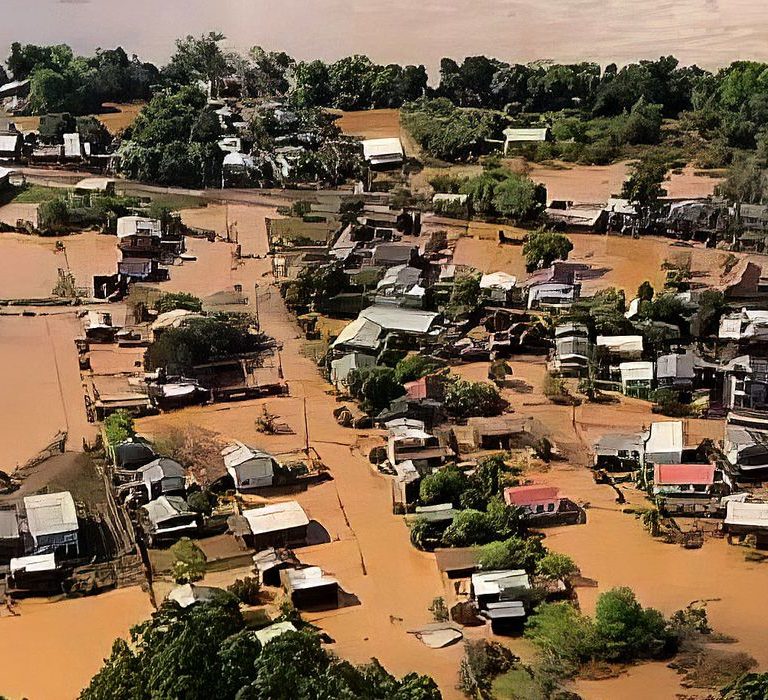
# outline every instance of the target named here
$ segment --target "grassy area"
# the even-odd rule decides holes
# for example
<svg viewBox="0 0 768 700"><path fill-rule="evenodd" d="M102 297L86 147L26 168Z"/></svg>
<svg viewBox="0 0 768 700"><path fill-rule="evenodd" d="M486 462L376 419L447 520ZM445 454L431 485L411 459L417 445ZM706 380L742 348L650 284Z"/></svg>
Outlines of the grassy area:
<svg viewBox="0 0 768 700"><path fill-rule="evenodd" d="M18 188L17 194L13 198L13 203L28 203L32 204L45 202L57 198L63 194L63 190L34 184Z"/></svg>
<svg viewBox="0 0 768 700"><path fill-rule="evenodd" d="M207 206L207 202L203 199L199 197L187 195L161 194L151 196L152 203L160 206L167 207L175 211Z"/></svg>
<svg viewBox="0 0 768 700"><path fill-rule="evenodd" d="M524 668L516 667L495 679L492 687L493 697L499 700L545 700L545 697L538 686Z"/></svg>

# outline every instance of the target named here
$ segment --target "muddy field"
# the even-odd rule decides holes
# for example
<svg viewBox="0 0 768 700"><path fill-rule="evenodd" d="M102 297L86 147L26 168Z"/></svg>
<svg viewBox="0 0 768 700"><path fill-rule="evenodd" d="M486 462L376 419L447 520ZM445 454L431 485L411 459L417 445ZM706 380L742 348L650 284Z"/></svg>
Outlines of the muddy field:
<svg viewBox="0 0 768 700"><path fill-rule="evenodd" d="M645 237L640 239L592 234L567 234L574 246L568 261L587 263L592 266L596 274L595 278L583 281L583 293L588 295L597 289L612 286L625 290L628 300L633 298L640 284L647 279L657 290L663 287L665 274L660 265L667 259L677 262L690 259L692 271L700 273L694 280L702 283L706 279L717 278L729 253L703 247L685 248L673 246L669 239ZM503 229L511 233L524 234L518 229L479 222L471 222L468 229L472 237L461 237L456 243L454 263L470 265L484 272L503 270L522 279L526 276L525 263L521 245L501 245L497 242L498 230Z"/></svg>
<svg viewBox="0 0 768 700"><path fill-rule="evenodd" d="M114 135L131 125L143 107L145 103L103 103L104 111L100 113L93 115ZM24 131L37 130L39 126L40 121L39 117L33 116L20 116L12 118L14 122L20 130Z"/></svg>

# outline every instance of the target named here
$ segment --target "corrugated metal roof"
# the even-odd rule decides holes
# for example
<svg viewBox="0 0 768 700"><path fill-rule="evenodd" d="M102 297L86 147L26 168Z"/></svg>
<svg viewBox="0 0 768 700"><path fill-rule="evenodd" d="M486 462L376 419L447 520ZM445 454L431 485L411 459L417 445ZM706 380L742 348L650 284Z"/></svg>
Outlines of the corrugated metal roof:
<svg viewBox="0 0 768 700"><path fill-rule="evenodd" d="M19 539L19 531L17 514L15 509L2 509L0 512L0 539Z"/></svg>
<svg viewBox="0 0 768 700"><path fill-rule="evenodd" d="M381 326L361 316L355 320L348 324L339 334L331 346L334 347L344 344L375 350L378 346L378 340L382 330Z"/></svg>
<svg viewBox="0 0 768 700"><path fill-rule="evenodd" d="M473 591L475 596L500 594L503 590L517 588L522 588L526 589L530 588L530 584L528 576L525 570L500 570L473 574L471 578Z"/></svg>
<svg viewBox="0 0 768 700"><path fill-rule="evenodd" d="M365 160L381 159L391 157L398 157L402 159L404 155L404 151L400 139L396 137L389 138L369 139L362 141L363 152Z"/></svg>
<svg viewBox="0 0 768 700"><path fill-rule="evenodd" d="M757 528L768 528L768 503L745 503L731 500L727 502L725 524L730 525L750 526Z"/></svg>
<svg viewBox="0 0 768 700"><path fill-rule="evenodd" d="M265 534L309 525L309 519L299 503L295 501L289 501L267 505L262 507L244 510L242 514L246 519L253 534Z"/></svg>
<svg viewBox="0 0 768 700"><path fill-rule="evenodd" d="M646 453L682 452L683 447L683 425L681 421L664 421L651 423L645 446Z"/></svg>
<svg viewBox="0 0 768 700"><path fill-rule="evenodd" d="M30 534L34 537L76 531L78 527L77 515L73 498L70 492L60 492L51 494L45 494L24 497L24 502Z"/></svg>
<svg viewBox="0 0 768 700"><path fill-rule="evenodd" d="M596 345L606 347L613 352L642 352L643 348L643 337L640 335L628 335L624 336L596 336Z"/></svg>
<svg viewBox="0 0 768 700"><path fill-rule="evenodd" d="M432 312L380 305L374 305L363 310L359 316L376 324L385 330L424 333L429 332L439 315Z"/></svg>
<svg viewBox="0 0 768 700"><path fill-rule="evenodd" d="M527 142L546 141L549 131L549 127L542 127L538 128L506 128L503 132L507 142Z"/></svg>
<svg viewBox="0 0 768 700"><path fill-rule="evenodd" d="M221 450L221 454L224 459L224 463L227 468L239 466L245 462L253 459L266 458L271 461L273 457L270 453L248 446L241 442L237 441Z"/></svg>
<svg viewBox="0 0 768 700"><path fill-rule="evenodd" d="M558 499L560 490L556 487L539 485L530 485L528 486L508 487L504 489L504 498L508 505L521 506L526 506L538 503L552 501Z"/></svg>
<svg viewBox="0 0 768 700"><path fill-rule="evenodd" d="M653 362L640 361L636 362L625 362L618 364L622 382L652 380L654 377L654 366Z"/></svg>

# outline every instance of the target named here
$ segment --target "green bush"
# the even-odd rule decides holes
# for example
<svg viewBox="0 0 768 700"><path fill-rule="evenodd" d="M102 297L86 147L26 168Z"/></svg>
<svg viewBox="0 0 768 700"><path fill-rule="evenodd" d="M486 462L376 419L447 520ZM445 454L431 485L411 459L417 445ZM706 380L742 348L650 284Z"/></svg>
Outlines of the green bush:
<svg viewBox="0 0 768 700"><path fill-rule="evenodd" d="M180 309L195 312L202 312L202 300L192 294L184 292L168 292L161 295L154 303L154 309L161 313L165 313L174 310Z"/></svg>
<svg viewBox="0 0 768 700"><path fill-rule="evenodd" d="M175 581L179 584L191 583L199 580L203 578L206 570L206 558L204 552L190 539L185 536L171 546L170 551L174 558L174 562L172 568L172 573Z"/></svg>
<svg viewBox="0 0 768 700"><path fill-rule="evenodd" d="M226 589L231 593L239 600L246 605L256 605L260 603L260 583L257 577L247 576L246 577L237 579Z"/></svg>
<svg viewBox="0 0 768 700"><path fill-rule="evenodd" d="M106 417L104 421L104 426L107 443L113 447L135 436L136 432L133 418L127 411L120 409Z"/></svg>

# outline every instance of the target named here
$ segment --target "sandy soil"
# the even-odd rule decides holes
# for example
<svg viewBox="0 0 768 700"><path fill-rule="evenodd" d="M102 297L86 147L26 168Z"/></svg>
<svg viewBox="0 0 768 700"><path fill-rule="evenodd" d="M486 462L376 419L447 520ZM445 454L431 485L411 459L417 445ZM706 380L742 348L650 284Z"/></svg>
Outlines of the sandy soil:
<svg viewBox="0 0 768 700"><path fill-rule="evenodd" d="M0 656L3 660L0 684L3 693L9 697L33 700L73 700L99 669L103 658L109 656L115 637L127 637L129 628L148 617L152 610L148 596L138 586L114 591L95 596L52 603L42 599L29 599L16 605L18 616L0 618ZM36 667L32 659L37 659L44 663L44 671L29 672Z"/></svg>

